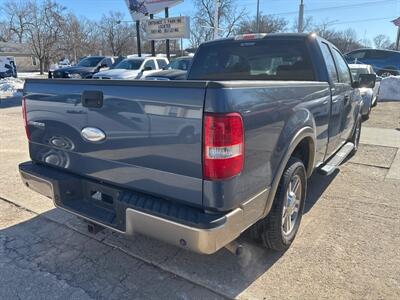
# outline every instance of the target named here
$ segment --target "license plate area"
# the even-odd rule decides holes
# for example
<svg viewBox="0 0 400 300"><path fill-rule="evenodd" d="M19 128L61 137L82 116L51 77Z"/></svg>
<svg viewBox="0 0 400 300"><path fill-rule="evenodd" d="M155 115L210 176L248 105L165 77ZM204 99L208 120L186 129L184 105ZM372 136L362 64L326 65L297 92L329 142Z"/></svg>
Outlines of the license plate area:
<svg viewBox="0 0 400 300"><path fill-rule="evenodd" d="M125 210L119 204L118 199L120 195L120 191L116 188L107 185L102 183L101 184L93 181L79 179L81 180L66 181L59 184L59 196L55 201L58 206L65 208L77 214L112 227L121 231L125 231Z"/></svg>

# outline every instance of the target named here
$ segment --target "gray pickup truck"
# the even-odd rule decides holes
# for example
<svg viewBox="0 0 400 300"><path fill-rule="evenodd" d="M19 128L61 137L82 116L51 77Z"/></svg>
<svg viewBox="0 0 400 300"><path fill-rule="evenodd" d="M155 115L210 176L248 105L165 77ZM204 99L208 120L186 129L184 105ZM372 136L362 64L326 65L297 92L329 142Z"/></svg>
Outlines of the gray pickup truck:
<svg viewBox="0 0 400 300"><path fill-rule="evenodd" d="M247 229L268 247L277 250L285 250L290 246L298 230L306 198L307 178L317 169L326 174L331 174L347 155L357 150L361 127L362 99L357 88L374 86L375 80L371 75L360 76L360 82L353 81L346 61L335 46L313 34L248 34L201 44L195 56L186 81L113 81L52 79L48 80L28 79L24 86L23 111L31 160L19 165L23 183L33 190L53 199L55 205L87 220L95 228L108 228L129 235L137 232L196 252L211 254L226 246L232 246L236 238Z"/></svg>

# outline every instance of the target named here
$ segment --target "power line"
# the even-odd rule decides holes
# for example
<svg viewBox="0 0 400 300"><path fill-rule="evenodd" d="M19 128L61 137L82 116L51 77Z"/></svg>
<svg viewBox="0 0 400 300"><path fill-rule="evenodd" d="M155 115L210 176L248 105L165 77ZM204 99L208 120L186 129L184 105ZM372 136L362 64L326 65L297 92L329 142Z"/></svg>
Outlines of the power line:
<svg viewBox="0 0 400 300"><path fill-rule="evenodd" d="M392 2L396 2L398 0L381 0L379 1L375 1L363 2L347 5L341 5L325 7L321 8L309 9L305 9L306 12L316 12L328 10L347 9L356 7L360 7L373 6L380 4ZM269 14L270 15L277 15L275 16L281 15L285 15L298 14L298 11L290 11L286 12ZM247 7L251 4L249 3L245 3L247 4L241 4L237 6L242 6Z"/></svg>
<svg viewBox="0 0 400 300"><path fill-rule="evenodd" d="M396 16L391 16L393 17L376 18L363 19L350 21L337 22L333 22L329 24L332 25L338 25L342 24L357 23L368 22L372 21L385 20L390 20L396 18Z"/></svg>

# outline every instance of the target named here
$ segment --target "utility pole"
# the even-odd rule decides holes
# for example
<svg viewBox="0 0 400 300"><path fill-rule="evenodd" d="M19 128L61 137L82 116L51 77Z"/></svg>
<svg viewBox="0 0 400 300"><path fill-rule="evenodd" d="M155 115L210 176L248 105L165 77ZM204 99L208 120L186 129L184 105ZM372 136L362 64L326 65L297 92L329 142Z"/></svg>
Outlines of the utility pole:
<svg viewBox="0 0 400 300"><path fill-rule="evenodd" d="M400 26L398 26L398 29L396 43L396 50L399 50L400 36Z"/></svg>
<svg viewBox="0 0 400 300"><path fill-rule="evenodd" d="M136 27L137 41L137 45L138 57L141 57L141 47L140 30L140 22L138 19L136 22Z"/></svg>
<svg viewBox="0 0 400 300"><path fill-rule="evenodd" d="M214 24L214 39L218 39L219 37L219 16L220 0L215 0L215 7Z"/></svg>
<svg viewBox="0 0 400 300"><path fill-rule="evenodd" d="M155 41L153 40L151 40L151 50L152 56L153 56L157 55L155 53ZM152 14L150 14L150 20L153 20L154 19L154 15Z"/></svg>
<svg viewBox="0 0 400 300"><path fill-rule="evenodd" d="M181 56L185 55L184 54L183 45L183 38L181 38L180 41L181 52ZM182 16L181 13L180 16Z"/></svg>
<svg viewBox="0 0 400 300"><path fill-rule="evenodd" d="M168 59L169 61L170 59L170 40L168 39L166 39L166 55ZM168 18L169 16L169 10L167 6L165 9L165 18Z"/></svg>
<svg viewBox="0 0 400 300"><path fill-rule="evenodd" d="M301 0L301 2L299 8L298 26L298 31L299 33L303 32L304 22L304 5L303 0Z"/></svg>
<svg viewBox="0 0 400 300"><path fill-rule="evenodd" d="M256 19L257 29L257 33L260 33L260 11L259 0L257 0L257 10Z"/></svg>

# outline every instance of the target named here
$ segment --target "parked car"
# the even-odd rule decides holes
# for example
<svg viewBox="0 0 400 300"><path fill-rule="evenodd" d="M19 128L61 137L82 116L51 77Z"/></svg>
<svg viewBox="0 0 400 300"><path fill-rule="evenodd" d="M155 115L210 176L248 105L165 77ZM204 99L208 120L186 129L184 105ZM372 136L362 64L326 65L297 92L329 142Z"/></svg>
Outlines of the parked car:
<svg viewBox="0 0 400 300"><path fill-rule="evenodd" d="M164 70L157 72L145 77L145 78L142 79L149 80L185 80L187 76L187 71L172 69L170 70Z"/></svg>
<svg viewBox="0 0 400 300"><path fill-rule="evenodd" d="M22 180L27 187L53 199L56 205L89 221L89 228L93 233L104 227L129 235L138 232L199 253L211 254L226 246L233 247L233 241L248 228L267 247L277 250L286 250L293 241L299 228L305 203L308 177L317 169L324 174L331 174L346 157L357 150L360 136L362 99L358 91L360 87L373 88L375 76L362 73L358 82L353 82L348 65L339 50L329 42L313 34L247 34L200 44L188 74L188 81L127 81L101 80L87 84L83 81L66 81L27 79L24 86L23 111L31 161L19 165Z"/></svg>
<svg viewBox="0 0 400 300"><path fill-rule="evenodd" d="M377 101L377 94L378 90L375 90L375 86L374 88L368 88L364 87L359 89L361 95L363 99L362 115L364 120L368 119L371 111L372 107L376 105ZM372 74L376 75L372 67L373 66L362 64L350 64L349 66L352 74L353 80L358 81L360 80L360 75L363 74Z"/></svg>
<svg viewBox="0 0 400 300"><path fill-rule="evenodd" d="M360 49L347 53L345 57L348 63L355 64L363 64L372 65L376 74L379 76L386 77L392 75L400 75L400 51L385 50L379 49Z"/></svg>
<svg viewBox="0 0 400 300"><path fill-rule="evenodd" d="M167 70L179 70L188 71L192 61L193 57L189 56L182 56L184 57L180 57L173 60L164 68Z"/></svg>
<svg viewBox="0 0 400 300"><path fill-rule="evenodd" d="M17 72L15 58L11 56L0 56L0 79L3 78L12 77L17 78Z"/></svg>
<svg viewBox="0 0 400 300"><path fill-rule="evenodd" d="M189 56L183 56L185 57L180 57L173 60L167 65L163 68L164 70L149 75L144 78L147 80L185 80L187 75L187 72L190 66L193 57Z"/></svg>
<svg viewBox="0 0 400 300"><path fill-rule="evenodd" d="M128 58L122 61L113 68L109 70L96 73L93 77L95 79L121 79L130 80L143 78L156 72L162 69L161 65L168 64L167 58L145 57L136 57L134 58Z"/></svg>
<svg viewBox="0 0 400 300"><path fill-rule="evenodd" d="M66 58L60 60L55 64L50 65L50 67L48 73L48 78L53 78L53 72L58 69L70 67L72 66L71 62Z"/></svg>
<svg viewBox="0 0 400 300"><path fill-rule="evenodd" d="M52 74L52 78L66 78L81 79L85 79L92 78L93 74L94 74L102 70L108 69L113 66L116 58L115 57L99 56L91 56L82 59L78 64L70 67L62 68L55 70Z"/></svg>

